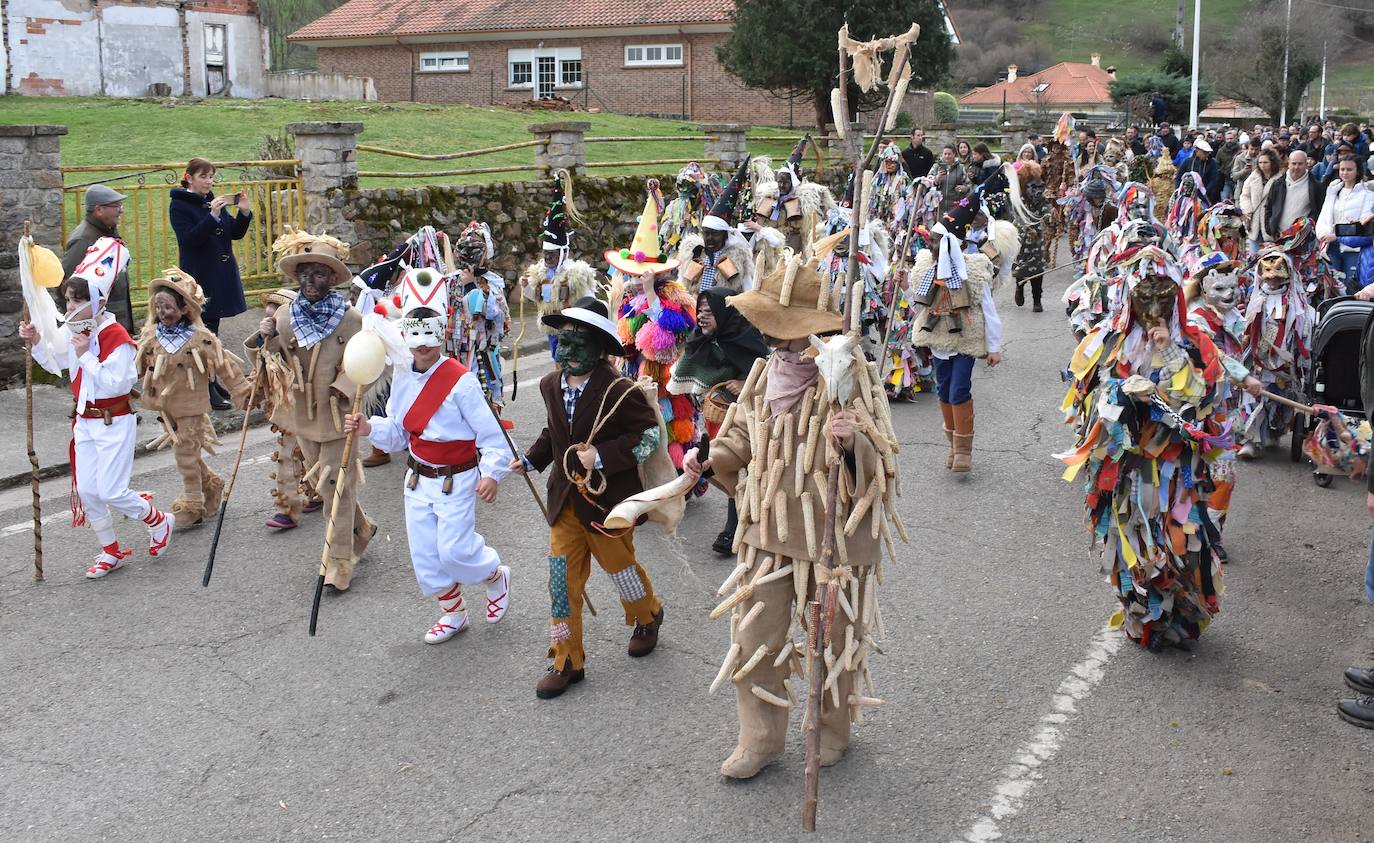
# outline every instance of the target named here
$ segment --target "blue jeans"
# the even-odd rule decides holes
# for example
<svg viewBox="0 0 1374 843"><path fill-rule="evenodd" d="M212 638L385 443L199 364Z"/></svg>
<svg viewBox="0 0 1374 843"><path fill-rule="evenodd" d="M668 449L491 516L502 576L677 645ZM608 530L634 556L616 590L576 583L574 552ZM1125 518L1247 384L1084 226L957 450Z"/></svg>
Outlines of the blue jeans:
<svg viewBox="0 0 1374 843"><path fill-rule="evenodd" d="M971 375L976 361L974 357L962 354L957 354L950 358L944 359L937 357L933 359L934 370L937 382L937 391L940 402L955 405L963 404L971 400Z"/></svg>
<svg viewBox="0 0 1374 843"><path fill-rule="evenodd" d="M1343 251L1338 245L1333 243L1328 252L1333 269L1343 273L1345 290L1347 295L1353 295L1360 290L1363 285L1359 278L1360 251Z"/></svg>
<svg viewBox="0 0 1374 843"><path fill-rule="evenodd" d="M1368 599L1374 603L1374 535L1372 535L1371 541L1370 556L1366 571L1364 583L1365 592Z"/></svg>

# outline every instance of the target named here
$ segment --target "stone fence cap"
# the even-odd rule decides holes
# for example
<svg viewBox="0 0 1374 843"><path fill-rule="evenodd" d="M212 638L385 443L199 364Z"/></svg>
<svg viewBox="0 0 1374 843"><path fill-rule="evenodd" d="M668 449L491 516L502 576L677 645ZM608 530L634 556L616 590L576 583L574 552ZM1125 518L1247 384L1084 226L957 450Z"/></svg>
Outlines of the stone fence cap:
<svg viewBox="0 0 1374 843"><path fill-rule="evenodd" d="M354 134L362 133L364 127L362 122L343 122L309 121L286 124L285 129L288 133L296 135Z"/></svg>
<svg viewBox="0 0 1374 843"><path fill-rule="evenodd" d="M748 125L727 123L704 123L699 125L703 131L710 132L746 132L752 127Z"/></svg>
<svg viewBox="0 0 1374 843"><path fill-rule="evenodd" d="M591 122L566 121L560 122L533 124L528 126L527 131L534 133L575 132L588 132L591 128Z"/></svg>
<svg viewBox="0 0 1374 843"><path fill-rule="evenodd" d="M0 125L0 137L62 136L68 133L67 127L60 125Z"/></svg>

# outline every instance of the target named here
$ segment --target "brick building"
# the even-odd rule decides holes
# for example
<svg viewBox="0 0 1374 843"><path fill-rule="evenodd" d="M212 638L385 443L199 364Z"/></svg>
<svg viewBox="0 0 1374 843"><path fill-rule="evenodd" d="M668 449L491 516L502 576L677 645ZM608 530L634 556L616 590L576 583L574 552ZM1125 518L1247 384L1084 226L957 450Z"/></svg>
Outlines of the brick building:
<svg viewBox="0 0 1374 843"><path fill-rule="evenodd" d="M256 97L265 95L266 39L255 0L9 0L4 5L6 39L0 40L0 67L4 80L4 92L34 95L82 95L143 96L153 94Z"/></svg>
<svg viewBox="0 0 1374 843"><path fill-rule="evenodd" d="M292 34L289 40L318 46L318 70L372 77L381 100L461 103L511 106L550 95L569 98L579 105L611 112L670 116L699 121L733 121L772 126L812 122L814 113L810 100L791 101L762 90L747 88L729 76L716 60L715 50L730 34L733 0L670 0L654 4L629 0L595 0L561 5L519 4L502 0L434 0L421 6L405 0L352 0Z"/></svg>

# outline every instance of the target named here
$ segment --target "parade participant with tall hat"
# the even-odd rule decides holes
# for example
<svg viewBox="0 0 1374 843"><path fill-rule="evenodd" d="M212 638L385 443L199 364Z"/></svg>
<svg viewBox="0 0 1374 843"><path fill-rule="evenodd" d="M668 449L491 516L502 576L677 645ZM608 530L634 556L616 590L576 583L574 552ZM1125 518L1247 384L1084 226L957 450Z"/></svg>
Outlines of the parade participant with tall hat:
<svg viewBox="0 0 1374 843"><path fill-rule="evenodd" d="M696 325L695 299L671 273L680 266L679 260L661 253L658 246L656 209L650 197L641 216L630 248L605 251L605 259L624 279L624 298L618 307L616 329L622 344L623 374L632 379L647 377L656 384L658 403L669 433L668 451L675 466L680 466L683 452L695 439L697 410L689 396L669 394L668 387L672 366L682 352Z"/></svg>
<svg viewBox="0 0 1374 843"><path fill-rule="evenodd" d="M259 357L265 356L259 376L268 377L270 391L279 396L280 406L289 408L287 429L294 433L307 465L305 479L327 496L333 497L347 437L342 422L356 387L370 384L354 384L343 371L344 349L348 340L362 329L362 313L349 305L336 287L349 285L353 277L345 262L349 252L348 245L330 236L296 232L289 243L283 243L277 271L298 281L298 296L260 323L259 334L245 343L250 362L257 372ZM340 591L349 589L358 562L378 529L355 498L359 471L345 471L344 487L338 493L338 512L327 540L330 552L325 571L325 583ZM272 373L277 373L278 387L271 389Z"/></svg>
<svg viewBox="0 0 1374 843"><path fill-rule="evenodd" d="M540 317L556 314L576 301L594 294L597 288L596 271L587 262L570 258L572 232L567 223L582 224L572 201L571 175L565 170L560 170L554 184L554 196L544 216L541 241L542 259L531 264L519 278L521 293L527 300L536 302ZM541 326L547 335L551 356L557 353L557 331L541 322Z"/></svg>
<svg viewBox="0 0 1374 843"><path fill-rule="evenodd" d="M801 163L804 146L809 140L808 134L794 148L784 165L771 173L771 178L764 178L768 174L756 165L753 195L753 221L760 226L776 229L783 235L785 244L797 254L801 254L803 242L803 209L798 187L801 181ZM765 167L769 165L767 158L755 158L755 162Z"/></svg>
<svg viewBox="0 0 1374 843"><path fill-rule="evenodd" d="M517 472L550 470L547 515L550 526L549 583L551 614L549 657L553 662L537 684L536 695L543 699L557 697L586 676L582 626L583 590L590 575L592 557L609 574L620 595L626 624L634 627L628 647L630 657L644 657L655 649L665 611L644 568L636 558L633 528L612 536L595 528L616 504L644 489L638 468L662 445L662 425L640 386L620 376L606 358L622 353L622 345L604 303L590 297L542 320L560 331L556 370L543 377L540 386L547 414L545 427L523 460L512 460L510 469Z"/></svg>
<svg viewBox="0 0 1374 843"><path fill-rule="evenodd" d="M820 764L827 767L841 760L851 741L851 722L862 722L862 706L877 704L867 658L878 648L870 628L878 616L875 587L885 543L892 558L887 519L901 532L895 513L897 447L879 374L851 336L818 339L843 330L844 320L833 304L844 296L825 298L824 279L795 255L753 290L729 299L768 339L774 353L754 364L736 404L709 448L709 461L694 449L684 464L689 476L708 468L739 503L739 524L733 540L740 560L720 590L736 589L710 616L731 613L731 645L711 690L733 681L739 721L738 744L719 770L724 777L747 780L778 759L785 749L792 695L787 680L808 653L810 620L802 617L806 605L828 581L839 584L842 607L834 612L819 718ZM821 559L828 516L834 518L834 567ZM832 466L841 492L829 501L827 467Z"/></svg>
<svg viewBox="0 0 1374 843"><path fill-rule="evenodd" d="M125 565L133 550L121 548L110 510L141 521L149 528L149 556L164 555L169 548L173 530L172 517L154 507L151 497L129 489L137 427L130 394L137 379L137 350L133 339L106 307L115 279L126 271L130 257L121 240L105 237L97 239L63 286L66 308L65 323L58 329L67 348L64 360L49 353L50 344L38 339L54 328L23 323L18 327L21 339L33 346L34 362L56 376L68 373L75 407L69 456L72 466L72 526L90 525L103 549L85 572L88 579L101 578Z"/></svg>
<svg viewBox="0 0 1374 843"><path fill-rule="evenodd" d="M690 162L679 171L675 180L675 196L662 205L659 235L662 250L670 253L678 251L683 240L692 235L699 235L705 218L718 200L719 186L712 177L708 176L697 162Z"/></svg>
<svg viewBox="0 0 1374 843"><path fill-rule="evenodd" d="M446 327L447 281L434 269L410 269L402 280L402 332L412 360L394 367L385 416L347 415L344 428L365 435L383 452L408 450L404 495L408 544L415 575L424 595L438 600L442 614L423 636L426 643L442 643L468 627L470 621L463 594L463 585L485 585L487 623L496 623L505 616L509 602L510 570L475 529L475 501L495 502L499 481L507 475L513 457L477 377L458 361L441 354Z"/></svg>
<svg viewBox="0 0 1374 843"><path fill-rule="evenodd" d="M1122 606L1110 622L1143 647L1156 651L1167 645L1183 646L1200 635L1220 609L1221 566L1211 547L1217 533L1209 515L1205 493L1216 457L1232 443L1229 428L1220 417L1218 384L1223 375L1221 359L1209 337L1185 321L1181 266L1166 252L1154 245L1142 247L1123 282L1124 300L1112 317L1094 327L1076 348L1068 370L1075 379L1063 403L1067 418L1081 434L1075 448L1055 456L1069 465L1064 478L1070 482L1083 473L1088 525L1095 545L1101 543L1113 592Z"/></svg>
<svg viewBox="0 0 1374 843"><path fill-rule="evenodd" d="M682 266L678 277L690 290L703 291L718 287L737 293L753 288L755 268L750 246L732 223L736 214L736 207L748 176L749 159L745 159L730 182L717 198L709 213L702 219L699 234L690 233L683 236L677 254Z"/></svg>
<svg viewBox="0 0 1374 843"><path fill-rule="evenodd" d="M205 327L200 318L204 295L195 280L178 269L170 269L148 282L149 314L138 344L137 368L142 381L141 407L159 414L165 432L158 442L174 449L176 464L183 481L183 492L172 504L175 526L179 530L200 523L206 515L218 512L225 481L208 467L201 455L216 441L209 417L210 404L207 380L216 379L226 387L235 403L245 403L250 386L240 370L240 359L222 348L219 338Z"/></svg>
<svg viewBox="0 0 1374 843"><path fill-rule="evenodd" d="M945 434L950 447L945 463L947 469L959 473L970 472L974 430L974 408L971 392L971 376L976 359L983 358L991 368L1001 362L1001 324L993 297L997 271L990 257L980 252L965 255L963 247L968 228L980 211L966 198L954 206L931 231L939 241L919 254L912 273L919 279L913 298L921 305L913 323L919 326L914 343L931 349Z"/></svg>

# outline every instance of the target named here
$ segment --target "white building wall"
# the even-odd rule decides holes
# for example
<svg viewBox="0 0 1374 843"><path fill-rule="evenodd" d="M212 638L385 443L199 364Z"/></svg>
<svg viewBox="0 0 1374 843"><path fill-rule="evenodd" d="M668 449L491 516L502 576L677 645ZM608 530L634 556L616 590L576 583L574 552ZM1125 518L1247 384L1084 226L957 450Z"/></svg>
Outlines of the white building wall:
<svg viewBox="0 0 1374 843"><path fill-rule="evenodd" d="M193 96L206 95L206 79L204 55L205 39L205 24L219 24L226 26L227 72L232 83L231 96L245 98L259 98L266 95L264 39L261 26L257 19L249 16L187 11L188 37L190 45L191 85Z"/></svg>

